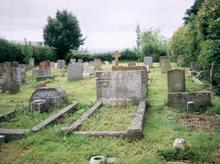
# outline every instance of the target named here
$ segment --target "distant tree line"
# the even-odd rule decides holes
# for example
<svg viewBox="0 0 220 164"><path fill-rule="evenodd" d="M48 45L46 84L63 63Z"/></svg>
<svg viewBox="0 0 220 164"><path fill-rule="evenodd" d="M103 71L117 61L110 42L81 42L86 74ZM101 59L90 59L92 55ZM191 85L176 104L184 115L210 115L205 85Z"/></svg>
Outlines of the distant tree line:
<svg viewBox="0 0 220 164"><path fill-rule="evenodd" d="M183 55L185 58L185 65L189 66L191 62L196 62L198 67L201 69L210 69L212 62L220 63L220 0L196 0L191 8L186 11L186 15L184 18L185 22L184 26L178 29L174 34L170 40L168 44L168 53L170 57L175 61L179 55Z"/></svg>

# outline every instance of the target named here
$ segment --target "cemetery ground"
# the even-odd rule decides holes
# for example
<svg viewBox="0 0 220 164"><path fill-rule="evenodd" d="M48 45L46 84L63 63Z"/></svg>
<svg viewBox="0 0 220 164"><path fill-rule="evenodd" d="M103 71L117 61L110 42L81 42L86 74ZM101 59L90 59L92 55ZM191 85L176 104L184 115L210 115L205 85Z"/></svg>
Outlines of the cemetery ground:
<svg viewBox="0 0 220 164"><path fill-rule="evenodd" d="M67 77L60 77L60 73L58 69L53 70L54 74L58 76L54 80L47 80L47 86L52 87L62 86L67 91L69 102L76 101L80 102L75 112L58 123L47 127L36 133L30 133L27 137L1 145L0 150L0 163L89 163L90 156L101 155L108 157L117 157L116 163L166 163L166 161L159 156L158 151L165 152L172 149L172 144L175 138L185 138L189 146L194 155L190 162L195 163L220 163L220 132L219 128L217 110L219 113L220 103L220 98L213 97L213 104L209 111L202 114L202 119L207 118L205 124L212 123L212 128L197 127L190 124L184 125L180 124L180 119L188 118L192 116L186 114L182 109L177 109L168 107L166 102L167 96L167 75L160 73L159 63L154 64L154 68L151 69L149 91L147 98L148 105L143 127L143 138L138 140L132 140L128 138L100 137L89 137L73 134L65 135L60 132L60 128L66 125L70 124L78 118L96 102L96 83L95 78L91 78L77 81L67 81ZM20 93L14 94L0 93L0 113L12 110L17 109L16 117L6 122L0 123L0 127L4 126L9 127L29 127L47 117L47 114L41 114L33 113L27 114L29 99L36 86L36 82L31 77L31 72L28 72L26 82L21 88ZM110 111L110 107L104 107L95 112L93 116L82 125L81 129L104 130L122 130L128 127L135 112L136 106L131 105L126 107L126 111L121 110L124 108L114 108ZM193 83L191 77L186 77L186 86L188 91L195 91L205 89L210 86L198 86ZM103 70L111 70L111 65L103 65Z"/></svg>

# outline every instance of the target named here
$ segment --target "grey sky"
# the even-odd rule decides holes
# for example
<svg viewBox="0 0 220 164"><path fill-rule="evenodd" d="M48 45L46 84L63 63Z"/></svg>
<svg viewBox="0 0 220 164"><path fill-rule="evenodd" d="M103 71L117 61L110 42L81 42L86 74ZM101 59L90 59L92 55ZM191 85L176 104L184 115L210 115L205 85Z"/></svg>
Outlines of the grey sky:
<svg viewBox="0 0 220 164"><path fill-rule="evenodd" d="M167 37L170 37L175 30L183 24L183 19L185 11L193 4L194 0L0 0L0 36L10 40L24 40L25 36L27 40L36 41L42 41L43 30L42 30L47 21L47 17L50 16L54 17L57 9L59 10L66 9L72 12L78 18L83 35L87 38L83 47L91 51L110 50L129 48L134 48L136 37L135 30L138 22L143 30L151 27L160 29L162 34Z"/></svg>

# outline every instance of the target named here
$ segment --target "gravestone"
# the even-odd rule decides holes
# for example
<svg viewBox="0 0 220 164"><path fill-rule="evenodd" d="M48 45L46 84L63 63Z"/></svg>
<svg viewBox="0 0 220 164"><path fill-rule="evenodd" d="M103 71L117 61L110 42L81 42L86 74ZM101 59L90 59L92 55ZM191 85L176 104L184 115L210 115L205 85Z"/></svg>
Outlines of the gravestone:
<svg viewBox="0 0 220 164"><path fill-rule="evenodd" d="M101 70L101 64L102 64L100 59L94 59L94 67L95 71L97 71Z"/></svg>
<svg viewBox="0 0 220 164"><path fill-rule="evenodd" d="M41 70L45 69L49 69L50 67L50 61L48 60L44 61L43 61L39 63L39 69L43 69Z"/></svg>
<svg viewBox="0 0 220 164"><path fill-rule="evenodd" d="M167 72L171 67L169 58L166 56L161 56L160 59L160 63L161 73L167 73Z"/></svg>
<svg viewBox="0 0 220 164"><path fill-rule="evenodd" d="M23 68L13 67L12 70L12 80L19 84L20 85L25 82L25 69Z"/></svg>
<svg viewBox="0 0 220 164"><path fill-rule="evenodd" d="M82 59L78 59L77 62L77 64L83 65L83 60Z"/></svg>
<svg viewBox="0 0 220 164"><path fill-rule="evenodd" d="M97 101L100 101L104 103L109 103L116 102L114 103L128 101L137 102L146 98L147 82L147 74L146 70L132 70L130 71L122 71L102 72L96 72L96 76L97 80L96 82L97 96Z"/></svg>
<svg viewBox="0 0 220 164"><path fill-rule="evenodd" d="M177 58L177 65L182 66L184 65L185 60L183 55L179 55Z"/></svg>
<svg viewBox="0 0 220 164"><path fill-rule="evenodd" d="M93 63L89 63L85 65L84 64L83 70L83 74L93 75L94 73L94 64Z"/></svg>
<svg viewBox="0 0 220 164"><path fill-rule="evenodd" d="M109 61L104 61L105 65L109 65Z"/></svg>
<svg viewBox="0 0 220 164"><path fill-rule="evenodd" d="M56 109L54 108L60 107L66 104L67 104L67 94L64 89L60 88L51 88L43 87L35 90L30 99L29 106L30 110L33 111L37 111L44 112L49 110L49 108L52 109Z"/></svg>
<svg viewBox="0 0 220 164"><path fill-rule="evenodd" d="M69 64L67 70L67 79L70 80L78 80L83 78L83 66L79 64Z"/></svg>
<svg viewBox="0 0 220 164"><path fill-rule="evenodd" d="M50 62L50 66L52 67L55 67L55 62Z"/></svg>
<svg viewBox="0 0 220 164"><path fill-rule="evenodd" d="M65 68L66 64L65 65L65 60L57 60L57 68Z"/></svg>
<svg viewBox="0 0 220 164"><path fill-rule="evenodd" d="M167 73L168 87L168 92L185 92L185 70L175 69L171 69L173 70L169 70Z"/></svg>
<svg viewBox="0 0 220 164"><path fill-rule="evenodd" d="M119 64L119 59L120 55L118 51L116 51L113 55L114 59L115 58L114 62L115 60L115 66L118 66Z"/></svg>
<svg viewBox="0 0 220 164"><path fill-rule="evenodd" d="M34 58L30 58L29 61L29 66L31 69L34 68L35 64L35 62Z"/></svg>
<svg viewBox="0 0 220 164"><path fill-rule="evenodd" d="M36 78L37 81L49 79L53 79L55 77L52 75L51 68L47 68L49 69L33 69L32 74L33 78Z"/></svg>
<svg viewBox="0 0 220 164"><path fill-rule="evenodd" d="M150 65L148 66L153 67L153 57L149 56L145 56L144 59L144 65Z"/></svg>

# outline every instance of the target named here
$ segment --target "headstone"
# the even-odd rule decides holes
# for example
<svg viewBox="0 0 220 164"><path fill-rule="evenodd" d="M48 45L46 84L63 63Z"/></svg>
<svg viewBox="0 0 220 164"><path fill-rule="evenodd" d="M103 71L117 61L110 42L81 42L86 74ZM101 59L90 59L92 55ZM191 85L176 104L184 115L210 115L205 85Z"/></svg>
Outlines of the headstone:
<svg viewBox="0 0 220 164"><path fill-rule="evenodd" d="M39 63L39 69L44 70L45 69L49 69L50 67L50 61L48 60L44 61L43 61Z"/></svg>
<svg viewBox="0 0 220 164"><path fill-rule="evenodd" d="M115 58L114 62L115 60L115 66L118 66L119 64L119 59L120 55L118 51L117 50L113 56Z"/></svg>
<svg viewBox="0 0 220 164"><path fill-rule="evenodd" d="M109 61L104 61L105 65L109 65Z"/></svg>
<svg viewBox="0 0 220 164"><path fill-rule="evenodd" d="M144 59L144 65L150 65L148 66L153 67L153 57L149 56L145 56Z"/></svg>
<svg viewBox="0 0 220 164"><path fill-rule="evenodd" d="M175 69L171 69L173 70L169 70L167 73L168 85L168 92L185 92L185 70Z"/></svg>
<svg viewBox="0 0 220 164"><path fill-rule="evenodd" d="M57 67L60 68L65 68L66 64L65 65L65 60L57 60Z"/></svg>
<svg viewBox="0 0 220 164"><path fill-rule="evenodd" d="M83 60L82 59L78 59L77 62L77 64L83 65Z"/></svg>
<svg viewBox="0 0 220 164"><path fill-rule="evenodd" d="M52 67L55 67L55 62L50 62L50 66Z"/></svg>
<svg viewBox="0 0 220 164"><path fill-rule="evenodd" d="M101 70L101 60L99 59L94 59L94 67L95 71L97 71Z"/></svg>
<svg viewBox="0 0 220 164"><path fill-rule="evenodd" d="M89 63L85 65L84 64L83 70L83 74L87 74L85 75L89 74L88 75L93 75L94 73L94 64L93 63ZM89 77L91 76L87 76Z"/></svg>
<svg viewBox="0 0 220 164"><path fill-rule="evenodd" d="M146 70L132 70L130 71L122 71L102 72L96 72L96 76L97 80L96 82L97 94L97 101L102 101L103 103L107 103L125 101L138 101L142 100L146 98L147 86L147 74Z"/></svg>
<svg viewBox="0 0 220 164"><path fill-rule="evenodd" d="M177 58L177 65L182 66L184 65L185 60L183 55L179 55Z"/></svg>
<svg viewBox="0 0 220 164"><path fill-rule="evenodd" d="M49 69L33 69L32 74L33 78L36 78L37 81L49 79L53 79L55 77L52 75L51 68L47 68Z"/></svg>
<svg viewBox="0 0 220 164"><path fill-rule="evenodd" d="M192 113L192 112L196 112L196 107L194 101L188 101L187 104L187 112Z"/></svg>
<svg viewBox="0 0 220 164"><path fill-rule="evenodd" d="M34 68L35 64L35 62L34 58L30 58L29 61L29 65L31 69Z"/></svg>
<svg viewBox="0 0 220 164"><path fill-rule="evenodd" d="M79 64L69 64L67 70L67 79L70 80L78 80L83 78L83 66Z"/></svg>
<svg viewBox="0 0 220 164"><path fill-rule="evenodd" d="M160 59L160 61L161 73L167 73L167 72L171 67L169 58L166 56L161 56Z"/></svg>
<svg viewBox="0 0 220 164"><path fill-rule="evenodd" d="M39 88L35 90L30 99L29 106L31 111L35 110L40 111L47 111L50 109L48 108L53 109L57 107L60 107L66 104L67 104L67 94L64 89L60 88L49 88L45 87L43 88Z"/></svg>
<svg viewBox="0 0 220 164"><path fill-rule="evenodd" d="M25 69L24 68L20 68L16 67L18 68L13 67L12 70L12 80L21 85L21 84L25 82Z"/></svg>
<svg viewBox="0 0 220 164"><path fill-rule="evenodd" d="M184 140L186 139L178 139L178 138L174 140L173 147L175 149L182 149L182 150L186 149L187 145L186 141Z"/></svg>

